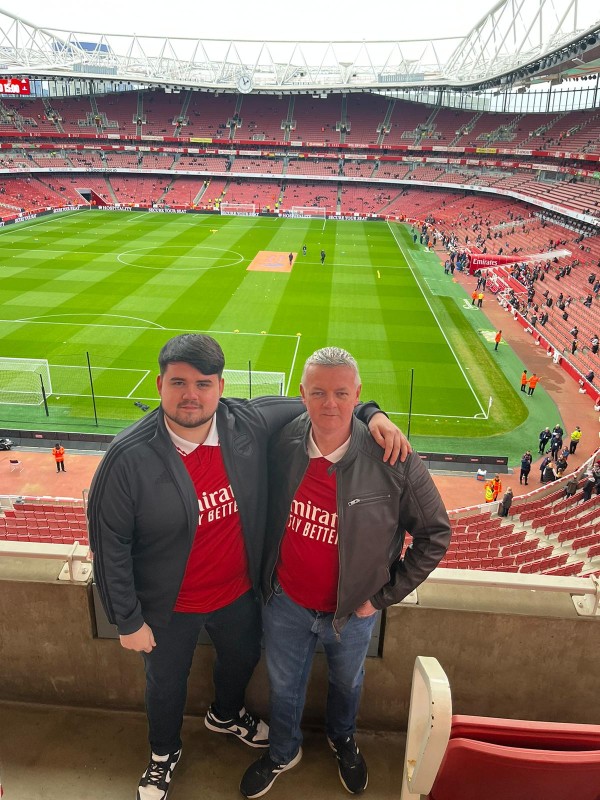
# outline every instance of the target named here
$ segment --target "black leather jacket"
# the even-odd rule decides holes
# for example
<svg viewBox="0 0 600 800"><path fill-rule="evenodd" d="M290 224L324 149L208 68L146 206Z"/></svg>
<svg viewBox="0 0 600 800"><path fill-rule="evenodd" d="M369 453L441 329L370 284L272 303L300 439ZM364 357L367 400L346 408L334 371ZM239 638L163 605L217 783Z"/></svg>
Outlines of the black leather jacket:
<svg viewBox="0 0 600 800"><path fill-rule="evenodd" d="M379 610L400 601L422 583L443 557L449 545L451 532L449 519L435 484L417 453L411 454L403 464L399 462L393 467L382 461L382 449L374 442L365 426L354 418L349 449L340 461L330 467L336 473L338 526L339 572L337 607L334 617L334 626L338 632L358 607L368 600ZM262 587L265 601L271 596L274 575L292 501L309 464L307 442L310 426L308 415L304 414L284 428L273 440L269 453L269 508ZM401 558L406 530L411 534L412 542Z"/></svg>

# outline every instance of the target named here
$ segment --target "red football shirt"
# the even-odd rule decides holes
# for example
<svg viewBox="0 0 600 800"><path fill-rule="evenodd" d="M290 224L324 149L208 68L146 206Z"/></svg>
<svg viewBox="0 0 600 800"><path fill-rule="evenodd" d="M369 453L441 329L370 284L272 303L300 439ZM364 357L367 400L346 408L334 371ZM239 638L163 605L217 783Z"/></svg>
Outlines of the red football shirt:
<svg viewBox="0 0 600 800"><path fill-rule="evenodd" d="M339 571L338 542L337 532L338 522L336 499L336 478L334 470L330 476L327 472L333 463L323 457L311 458L306 474L293 499L277 566L277 577L286 594L300 606L324 612L334 612L337 606L337 591Z"/></svg>
<svg viewBox="0 0 600 800"><path fill-rule="evenodd" d="M196 488L199 506L199 522L174 611L196 613L208 613L219 609L231 603L251 588L245 547L237 505L223 462L220 447L203 444L187 454L177 449Z"/></svg>

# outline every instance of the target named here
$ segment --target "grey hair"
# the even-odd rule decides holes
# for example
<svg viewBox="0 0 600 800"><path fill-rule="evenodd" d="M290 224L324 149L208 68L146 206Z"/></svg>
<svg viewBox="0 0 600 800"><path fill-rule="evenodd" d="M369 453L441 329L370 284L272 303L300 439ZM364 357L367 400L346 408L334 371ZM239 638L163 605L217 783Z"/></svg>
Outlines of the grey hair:
<svg viewBox="0 0 600 800"><path fill-rule="evenodd" d="M361 382L358 365L354 357L348 352L342 348L330 346L322 348L314 352L306 361L304 365L301 382L304 383L307 369L312 366L339 367L348 367L354 371L355 375L355 382L358 387Z"/></svg>

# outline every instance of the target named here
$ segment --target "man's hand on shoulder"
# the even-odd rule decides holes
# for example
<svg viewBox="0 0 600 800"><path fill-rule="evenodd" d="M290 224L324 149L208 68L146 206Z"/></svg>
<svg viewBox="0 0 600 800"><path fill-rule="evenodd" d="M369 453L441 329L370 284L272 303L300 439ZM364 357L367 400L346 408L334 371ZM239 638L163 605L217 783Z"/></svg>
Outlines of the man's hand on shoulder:
<svg viewBox="0 0 600 800"><path fill-rule="evenodd" d="M138 652L143 652L150 653L156 645L156 643L151 629L145 622L140 629L134 633L126 635L120 635L120 641L123 648L132 650Z"/></svg>
<svg viewBox="0 0 600 800"><path fill-rule="evenodd" d="M377 609L372 605L372 603L368 600L356 609L355 614L357 617L362 618L369 617L377 613Z"/></svg>
<svg viewBox="0 0 600 800"><path fill-rule="evenodd" d="M368 424L369 430L375 441L384 449L383 459L384 463L388 461L392 467L397 463L399 456L401 462L404 462L409 454L413 452L409 441L398 427L382 412L377 412L371 419Z"/></svg>

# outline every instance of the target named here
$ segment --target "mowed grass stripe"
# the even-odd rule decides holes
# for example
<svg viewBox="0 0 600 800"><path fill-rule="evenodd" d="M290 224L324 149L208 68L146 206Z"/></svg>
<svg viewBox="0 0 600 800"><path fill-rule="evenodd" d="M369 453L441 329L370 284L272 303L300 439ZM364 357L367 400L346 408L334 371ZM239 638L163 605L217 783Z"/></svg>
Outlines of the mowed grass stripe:
<svg viewBox="0 0 600 800"><path fill-rule="evenodd" d="M36 302L46 304L48 319L70 321L66 324L26 325L6 336L6 325L0 326L4 355L57 358L62 364L77 363L89 351L94 366L149 370L152 376L143 381L136 396L155 397L154 378L157 352L168 337L182 330L216 331L226 351L229 368L244 369L250 359L255 369L290 372L297 342L296 333L302 333L290 386L294 394L305 358L317 348L333 343L348 348L359 360L367 393L392 410L407 408L410 366L419 377L413 412L445 415L474 413L465 401L469 390L455 364L445 362L446 343L387 227L378 223L341 223L299 220L206 217L196 218L172 215L144 215L139 223L133 215L91 212L48 225L32 253L37 265L16 277L17 291L39 291ZM292 273L247 273L246 266L259 250L295 251L299 254ZM42 249L67 249L66 262L51 257L42 262ZM240 252L243 263L224 266L221 251ZM136 264L119 263L118 254L139 248ZM120 383L112 376L126 394L139 378L125 375ZM142 269L148 253L153 254L160 269ZM18 236L21 260L26 230L21 228ZM328 253L324 267L318 262L321 247ZM102 376L103 392L112 377L108 372ZM144 329L144 325L162 325L168 330ZM195 259L211 268L194 268ZM301 255L302 245L307 244L307 257ZM98 247L111 249L99 254Z"/></svg>

